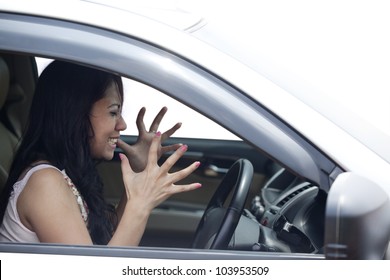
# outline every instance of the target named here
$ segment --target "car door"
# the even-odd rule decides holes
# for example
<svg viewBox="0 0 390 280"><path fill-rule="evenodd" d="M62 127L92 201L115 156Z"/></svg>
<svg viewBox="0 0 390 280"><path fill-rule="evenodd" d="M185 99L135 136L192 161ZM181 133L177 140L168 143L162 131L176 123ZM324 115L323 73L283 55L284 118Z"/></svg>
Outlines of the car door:
<svg viewBox="0 0 390 280"><path fill-rule="evenodd" d="M61 59L96 67L120 74L124 77L137 81L173 98L235 134L239 139L208 139L202 135L201 139L180 137L170 139L171 143L183 142L189 145L189 152L178 162L176 169L195 160L202 161L202 167L190 180L201 181L204 186L197 194L190 193L176 196L156 210L151 217L143 242L145 246L164 246L163 249L122 248L102 250L94 247L74 248L67 246L26 245L0 244L3 252L15 251L49 253L71 254L140 257L163 258L231 258L235 259L294 258L303 258L292 254L270 254L266 252L232 251L230 256L210 250L171 250L167 247L189 247L193 233L205 206L218 185L224 173L237 158L246 158L250 160L255 170L251 197L257 194L277 162L287 166L302 177L322 184L325 190L328 186L326 180L320 181L334 170L335 165L314 148L297 133L257 102L236 87L193 62L153 44L104 29L60 20L7 14L1 20L9 26L6 31L1 31L0 50L17 53ZM106 195L115 204L121 193L119 162L115 160L107 163L102 163L99 168L107 186ZM135 142L136 130L122 137L130 144ZM307 254L307 258L321 259L321 255ZM193 118L189 127L196 124L198 120ZM207 127L200 127L203 132L210 133ZM251 205L251 200L247 200L247 207ZM174 116L179 122L181 116Z"/></svg>

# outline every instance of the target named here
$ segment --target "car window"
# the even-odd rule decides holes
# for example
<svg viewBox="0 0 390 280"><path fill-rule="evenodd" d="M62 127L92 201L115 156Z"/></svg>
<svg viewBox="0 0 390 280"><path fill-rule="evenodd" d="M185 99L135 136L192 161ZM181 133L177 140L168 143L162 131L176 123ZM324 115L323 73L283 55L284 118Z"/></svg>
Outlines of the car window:
<svg viewBox="0 0 390 280"><path fill-rule="evenodd" d="M178 122L182 123L181 128L173 135L176 137L189 138L231 140L238 140L239 138L224 128L189 107L153 88L142 83L126 78L122 77L125 93L124 98L123 115L127 125L127 129L121 133L124 135L138 135L137 129L135 121L138 113L142 107L146 107L145 122L147 126L152 123L153 119L162 107L166 106L168 110L160 127L161 131L165 131ZM36 59L39 75L43 70L52 60L37 57Z"/></svg>

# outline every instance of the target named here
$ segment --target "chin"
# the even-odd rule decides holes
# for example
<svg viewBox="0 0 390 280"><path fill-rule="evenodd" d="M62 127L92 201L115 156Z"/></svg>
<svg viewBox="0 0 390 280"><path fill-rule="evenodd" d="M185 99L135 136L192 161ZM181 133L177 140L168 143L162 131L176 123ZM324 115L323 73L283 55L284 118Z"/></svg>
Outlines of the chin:
<svg viewBox="0 0 390 280"><path fill-rule="evenodd" d="M110 153L112 154L107 155L106 154L103 158L103 160L109 161L113 159L114 155L114 153Z"/></svg>
<svg viewBox="0 0 390 280"><path fill-rule="evenodd" d="M96 154L92 157L96 160L100 160L109 161L113 159L114 155L113 151L112 153L98 154Z"/></svg>

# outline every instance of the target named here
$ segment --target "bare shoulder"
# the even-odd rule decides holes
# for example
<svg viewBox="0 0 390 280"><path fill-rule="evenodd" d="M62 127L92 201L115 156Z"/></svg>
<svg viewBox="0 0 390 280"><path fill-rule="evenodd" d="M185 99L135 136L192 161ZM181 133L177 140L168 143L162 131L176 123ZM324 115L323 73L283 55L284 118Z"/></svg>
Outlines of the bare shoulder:
<svg viewBox="0 0 390 280"><path fill-rule="evenodd" d="M41 193L47 193L45 194L51 193L62 192L67 190L66 186L67 186L64 176L59 170L52 168L44 168L33 173L28 180L24 189L21 195L26 194L32 192L37 195Z"/></svg>
<svg viewBox="0 0 390 280"><path fill-rule="evenodd" d="M53 207L61 205L72 207L75 203L74 196L64 178L64 175L59 170L52 168L44 168L33 173L28 180L24 189L18 198L17 207L21 221L30 229L28 218L32 213L36 213L42 211L46 211Z"/></svg>
<svg viewBox="0 0 390 280"><path fill-rule="evenodd" d="M29 179L17 202L17 208L21 222L29 229L37 234L38 238L41 242L76 244L90 244L92 243L86 226L81 214L77 201L62 172L52 168L45 168L33 173Z"/></svg>

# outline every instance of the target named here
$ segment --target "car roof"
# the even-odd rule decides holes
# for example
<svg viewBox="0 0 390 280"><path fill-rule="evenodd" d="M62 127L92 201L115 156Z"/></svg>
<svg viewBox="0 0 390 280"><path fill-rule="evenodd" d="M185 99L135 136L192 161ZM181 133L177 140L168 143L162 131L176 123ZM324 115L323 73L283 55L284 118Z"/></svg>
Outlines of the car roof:
<svg viewBox="0 0 390 280"><path fill-rule="evenodd" d="M222 78L232 83L237 87L286 120L292 120L291 108L280 102L293 103L301 109L292 113L296 116L295 127L298 131L307 130L308 121L317 122L317 126L330 122L346 131L387 161L390 162L390 151L387 147L390 134L377 129L345 107L339 105L338 101L309 83L292 69L279 64L275 57L287 48L283 48L273 54L266 52L262 54L259 46L266 44L265 39L271 39L273 30L282 31L282 29L268 26L259 29L255 24L250 25L251 21L257 19L254 23L265 24L264 18L270 20L266 15L266 10L279 11L284 15L288 14L286 8L295 8L289 5L282 7L260 1L243 0L236 6L225 3L222 19L218 15L220 1L163 1L128 1L131 5L124 5L124 1L99 0L83 1L79 0L41 1L14 0L0 5L2 11L56 18L104 28L128 35L153 44L180 55L206 69L218 74ZM233 13L238 6L242 12L250 14L249 22L244 20L242 16ZM305 115L313 116L313 111L317 112L317 119L305 120ZM237 37L241 29L246 36ZM256 38L268 34L268 37ZM253 9L264 8L265 11ZM225 12L229 8L230 13ZM256 5L261 2L262 6Z"/></svg>

